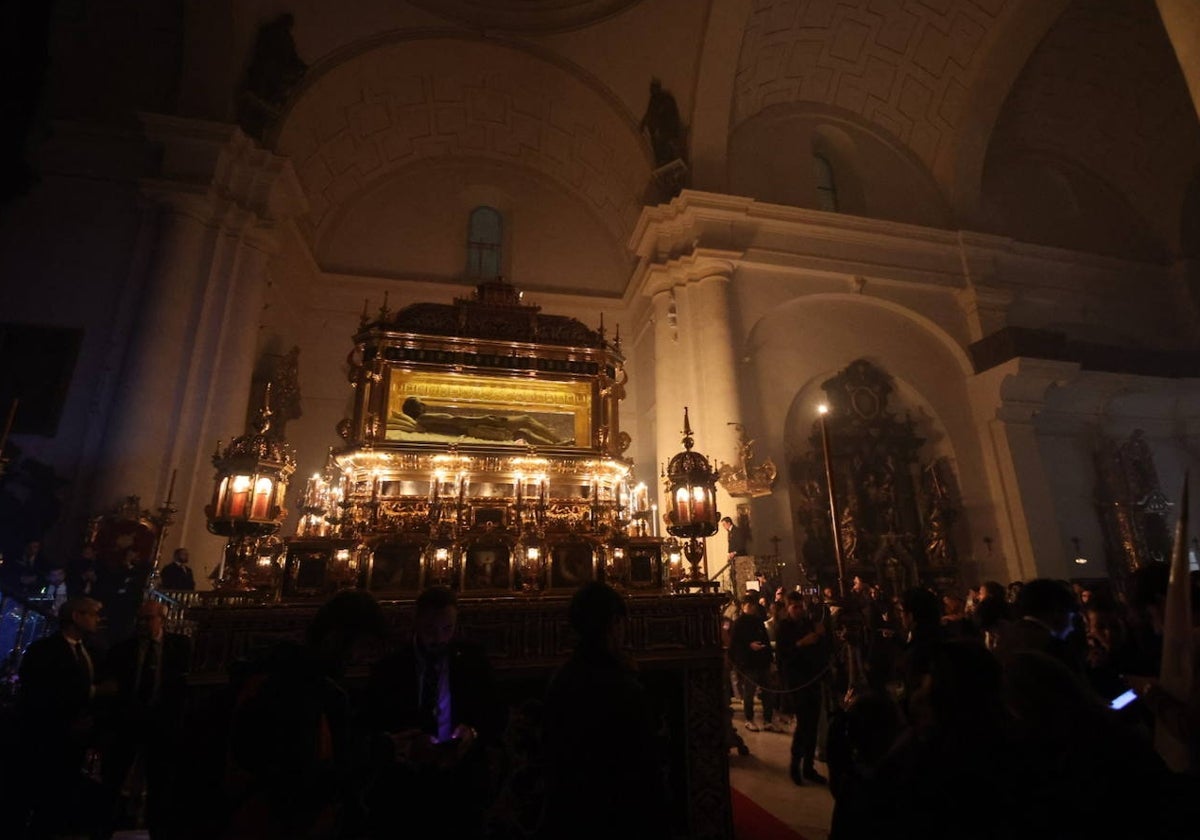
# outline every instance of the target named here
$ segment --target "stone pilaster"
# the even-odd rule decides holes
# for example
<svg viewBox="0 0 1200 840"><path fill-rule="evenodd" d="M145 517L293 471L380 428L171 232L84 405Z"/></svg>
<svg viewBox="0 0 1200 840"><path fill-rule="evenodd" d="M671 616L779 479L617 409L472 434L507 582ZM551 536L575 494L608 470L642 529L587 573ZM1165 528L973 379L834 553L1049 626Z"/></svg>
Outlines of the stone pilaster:
<svg viewBox="0 0 1200 840"><path fill-rule="evenodd" d="M156 115L142 115L148 141L159 148L162 163L155 177L142 181L143 194L153 205L152 253L142 285L140 305L128 341L93 493L93 509L106 509L122 496L137 493L150 508L162 503L174 470L178 470L174 491L179 514L165 548L182 543L192 546L201 572L220 548L206 533L203 509L210 491L212 472L207 456L219 438L227 439L243 432L265 285L267 254L273 249L278 222L303 211L304 201L289 162L257 147L234 126Z"/></svg>
<svg viewBox="0 0 1200 840"><path fill-rule="evenodd" d="M679 349L677 314L673 287L667 286L654 293L652 300L654 325L656 448L656 462L653 472L654 481L659 481L659 472L667 460L680 449L684 397L680 379L683 374L683 355ZM661 508L662 488L659 482L656 492Z"/></svg>
<svg viewBox="0 0 1200 840"><path fill-rule="evenodd" d="M1077 364L1018 358L976 376L971 384L971 394L981 439L984 443L984 457L991 498L996 500L995 515L1000 547L1007 562L1007 576L1014 580L1041 576L1064 577L1063 541L1056 514L1055 500L1040 442L1036 419L1051 389L1069 382L1078 376L1079 368ZM999 570L984 570L984 574L998 575Z"/></svg>

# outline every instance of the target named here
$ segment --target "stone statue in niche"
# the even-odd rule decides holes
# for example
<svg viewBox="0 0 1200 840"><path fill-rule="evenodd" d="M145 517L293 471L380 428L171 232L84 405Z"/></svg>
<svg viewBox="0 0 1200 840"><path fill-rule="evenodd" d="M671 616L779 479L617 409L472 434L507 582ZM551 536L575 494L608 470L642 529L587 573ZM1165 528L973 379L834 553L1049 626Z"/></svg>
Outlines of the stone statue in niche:
<svg viewBox="0 0 1200 840"><path fill-rule="evenodd" d="M677 105L672 94L664 90L659 79L651 79L649 99L645 113L641 121L640 128L647 135L654 153L656 167L664 166L676 160L684 160L683 128Z"/></svg>
<svg viewBox="0 0 1200 840"><path fill-rule="evenodd" d="M654 178L658 188L658 200L668 200L677 195L687 184L688 168L686 162L686 134L674 96L663 88L659 79L653 78L650 84L649 100L639 127L647 137L654 155L655 169Z"/></svg>
<svg viewBox="0 0 1200 840"><path fill-rule="evenodd" d="M237 121L246 134L264 144L266 136L280 116L289 96L304 76L308 66L298 56L292 35L293 15L286 13L265 24L260 28L245 76L237 97Z"/></svg>

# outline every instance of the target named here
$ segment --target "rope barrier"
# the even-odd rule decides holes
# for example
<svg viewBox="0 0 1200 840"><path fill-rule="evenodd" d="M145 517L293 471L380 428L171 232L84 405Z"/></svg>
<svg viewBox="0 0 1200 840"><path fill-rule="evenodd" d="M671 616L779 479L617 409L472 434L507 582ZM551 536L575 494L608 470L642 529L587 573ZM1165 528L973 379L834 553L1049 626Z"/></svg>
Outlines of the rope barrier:
<svg viewBox="0 0 1200 840"><path fill-rule="evenodd" d="M739 679L746 681L755 686L756 690L760 690L768 693L781 695L795 693L805 689L818 682L824 675L832 670L831 665L826 664L818 674L808 681L801 685L786 689L776 689L763 686L752 679L742 671L735 667L731 667L732 672L738 675Z"/></svg>

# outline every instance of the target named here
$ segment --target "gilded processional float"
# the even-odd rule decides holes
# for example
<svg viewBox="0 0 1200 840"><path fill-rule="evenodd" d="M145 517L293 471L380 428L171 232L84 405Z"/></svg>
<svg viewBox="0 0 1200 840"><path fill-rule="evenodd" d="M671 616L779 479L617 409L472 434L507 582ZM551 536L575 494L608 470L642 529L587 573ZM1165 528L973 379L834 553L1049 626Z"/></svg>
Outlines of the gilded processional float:
<svg viewBox="0 0 1200 840"><path fill-rule="evenodd" d="M219 482L208 514L216 532L235 538L231 566L222 576L226 588L273 590L284 599L318 596L345 586L362 586L384 597L410 597L429 585L444 585L473 596L569 591L590 580L603 579L630 593L661 593L692 579L682 560L693 553L662 536L648 488L632 481L631 463L624 456L631 440L618 421L625 380L620 341L568 317L543 314L509 284L498 280L479 285L476 296L449 304L419 303L391 313L384 304L373 321L364 313L347 366L355 394L353 414L337 426L345 445L330 451L324 472L309 477L300 498L298 535L285 541L283 563L261 562L279 544L251 525L277 510L253 491L277 473L276 496L288 475L277 467L288 459L261 419L249 447L242 438L213 459L221 469L243 450L266 453L266 468L239 478L247 498L240 500ZM667 512L668 522L711 519L715 514L711 490L689 490L683 510Z"/></svg>
<svg viewBox="0 0 1200 840"><path fill-rule="evenodd" d="M716 533L715 472L693 443L685 410L683 450L671 458L663 474L664 515L646 485L634 482L618 411L626 383L620 341L568 317L544 314L502 279L480 283L474 296L449 303L415 303L392 313L385 302L373 318L364 313L347 360L354 410L336 426L343 445L329 449L324 470L308 478L299 495L297 534L280 538L287 486L296 464L289 446L270 432L270 408L265 404L251 430L215 453L214 497L206 512L211 530L229 539L215 591L181 596L194 629L193 679L218 684L232 661L270 640L302 637L306 623L329 594L351 586L374 592L394 627L394 639L408 638L413 598L427 585L446 585L459 592L461 632L486 648L514 708L541 696L549 675L571 650L566 614L570 595L584 582L603 579L630 596L626 643L650 692L659 698L669 742L675 836L731 838L720 612L726 596L714 594L705 572L703 539ZM528 758L514 742L509 763L520 768ZM505 811L524 813L529 803Z"/></svg>

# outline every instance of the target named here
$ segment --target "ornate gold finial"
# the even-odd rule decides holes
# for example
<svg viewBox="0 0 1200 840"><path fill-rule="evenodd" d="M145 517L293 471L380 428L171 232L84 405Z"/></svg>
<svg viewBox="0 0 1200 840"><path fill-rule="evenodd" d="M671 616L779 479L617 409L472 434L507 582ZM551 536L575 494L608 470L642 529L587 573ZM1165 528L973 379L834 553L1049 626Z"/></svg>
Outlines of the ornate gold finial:
<svg viewBox="0 0 1200 840"><path fill-rule="evenodd" d="M747 439L743 424L731 422L727 424L735 426L739 433L738 460L737 465L723 464L714 459L718 474L718 483L732 496L748 496L755 498L771 494L778 470L769 457L760 464L752 466L754 441Z"/></svg>
<svg viewBox="0 0 1200 840"><path fill-rule="evenodd" d="M254 427L258 434L263 435L270 429L270 420L273 414L270 408L271 382L268 382L264 390L263 402L262 406L257 415Z"/></svg>
<svg viewBox="0 0 1200 840"><path fill-rule="evenodd" d="M365 328L369 322L368 308L369 306L369 298L364 298L364 303L363 310L360 317L360 328Z"/></svg>
<svg viewBox="0 0 1200 840"><path fill-rule="evenodd" d="M694 443L692 428L691 430L687 405L684 409L683 437L682 442L686 451L690 451Z"/></svg>
<svg viewBox="0 0 1200 840"><path fill-rule="evenodd" d="M599 338L599 345L602 349L605 345L605 337L606 331L604 323L604 314L601 310L600 317L599 329L597 330Z"/></svg>
<svg viewBox="0 0 1200 840"><path fill-rule="evenodd" d="M618 353L621 347L620 326L619 321L616 325L615 335L613 343L613 347Z"/></svg>
<svg viewBox="0 0 1200 840"><path fill-rule="evenodd" d="M391 313L388 304L388 299L389 295L388 290L384 292L383 302L379 310L379 318L380 322L385 322L390 319Z"/></svg>

